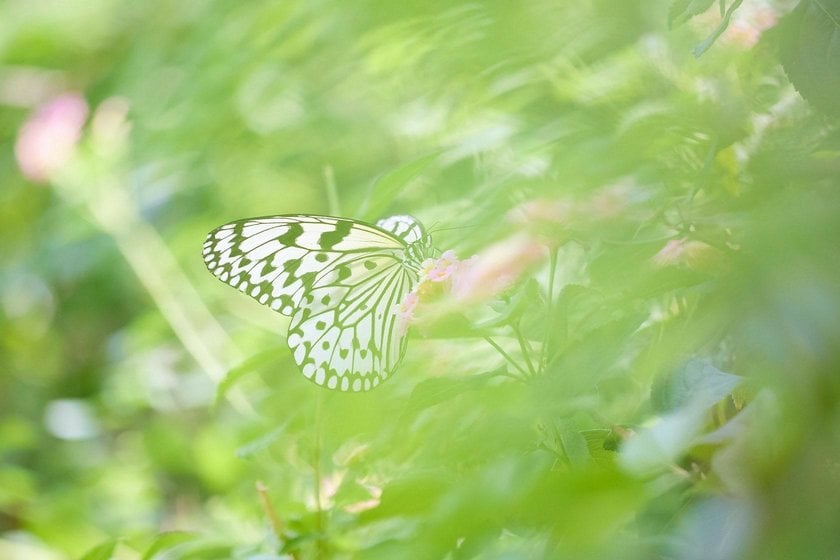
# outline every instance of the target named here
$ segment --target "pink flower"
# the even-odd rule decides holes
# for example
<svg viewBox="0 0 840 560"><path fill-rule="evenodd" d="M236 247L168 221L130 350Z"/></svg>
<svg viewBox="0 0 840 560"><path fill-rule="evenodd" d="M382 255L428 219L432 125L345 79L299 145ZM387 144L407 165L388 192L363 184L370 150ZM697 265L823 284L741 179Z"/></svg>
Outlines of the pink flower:
<svg viewBox="0 0 840 560"><path fill-rule="evenodd" d="M735 18L725 31L724 38L729 42L748 49L757 44L763 32L775 26L778 20L778 14L774 8L765 2L755 2L741 7L735 14Z"/></svg>
<svg viewBox="0 0 840 560"><path fill-rule="evenodd" d="M21 128L15 147L15 152L19 167L26 178L35 182L47 182L52 175L69 161L73 155L88 113L88 105L78 93L65 93L42 106Z"/></svg>
<svg viewBox="0 0 840 560"><path fill-rule="evenodd" d="M422 263L421 278L421 283L426 280L434 282L441 282L449 278L456 269L459 261L453 250L447 250L437 259L427 259Z"/></svg>
<svg viewBox="0 0 840 560"><path fill-rule="evenodd" d="M572 198L564 197L555 199L543 198L537 198L522 203L510 210L506 217L508 221L514 224L532 236L535 243L538 238L540 244L552 247L556 247L569 237L569 232L580 219L580 204Z"/></svg>
<svg viewBox="0 0 840 560"><path fill-rule="evenodd" d="M600 189L593 194L588 202L588 209L592 215L602 220L617 218L624 214L634 195L634 189L631 183L625 182L619 182Z"/></svg>
<svg viewBox="0 0 840 560"><path fill-rule="evenodd" d="M705 243L696 240L682 239L671 239L652 258L653 263L660 267L680 265L685 265L691 268L696 268L700 267L713 256L714 248Z"/></svg>
<svg viewBox="0 0 840 560"><path fill-rule="evenodd" d="M576 212L576 205L573 200L566 198L557 199L537 198L522 203L512 209L507 216L509 221L516 224L529 226L536 222L544 222L562 224L566 224L572 220Z"/></svg>
<svg viewBox="0 0 840 560"><path fill-rule="evenodd" d="M397 330L403 336L413 322L418 322L415 313L417 306L421 301L425 304L438 300L444 294L451 290L453 283L445 281L452 279L454 281L457 274L462 270L464 263L458 259L454 251L448 250L436 259L426 259L421 265L418 285L413 291L406 294L401 302L393 307L393 312L397 317Z"/></svg>
<svg viewBox="0 0 840 560"><path fill-rule="evenodd" d="M461 262L452 280L452 294L462 302L477 302L492 297L509 287L533 265L546 257L546 248L531 235L524 233L519 233L497 242L469 260Z"/></svg>

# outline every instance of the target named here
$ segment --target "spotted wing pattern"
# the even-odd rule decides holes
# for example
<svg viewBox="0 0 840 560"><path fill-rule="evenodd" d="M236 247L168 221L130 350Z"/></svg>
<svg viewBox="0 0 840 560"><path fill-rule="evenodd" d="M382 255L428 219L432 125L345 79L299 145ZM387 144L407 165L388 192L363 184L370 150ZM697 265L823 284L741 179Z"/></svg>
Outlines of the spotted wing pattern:
<svg viewBox="0 0 840 560"><path fill-rule="evenodd" d="M221 280L277 311L291 317L287 342L304 376L320 385L345 391L369 390L391 375L397 367L405 351L407 339L398 331L393 307L417 284L415 254L424 252L428 238L419 222L408 216L397 216L382 220L375 226L353 220L324 216L301 216L296 215L246 219L226 224L209 233L204 245L204 260L209 270Z"/></svg>

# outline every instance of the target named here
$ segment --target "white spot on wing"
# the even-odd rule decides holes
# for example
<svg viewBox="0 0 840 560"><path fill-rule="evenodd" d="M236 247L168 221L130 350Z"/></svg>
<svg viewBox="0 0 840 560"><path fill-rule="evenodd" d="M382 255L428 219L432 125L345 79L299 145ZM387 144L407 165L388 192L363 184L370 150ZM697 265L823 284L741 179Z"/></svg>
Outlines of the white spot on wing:
<svg viewBox="0 0 840 560"><path fill-rule="evenodd" d="M304 364L301 370L303 374L307 379L311 379L315 371L315 365L311 363L306 363L308 364Z"/></svg>

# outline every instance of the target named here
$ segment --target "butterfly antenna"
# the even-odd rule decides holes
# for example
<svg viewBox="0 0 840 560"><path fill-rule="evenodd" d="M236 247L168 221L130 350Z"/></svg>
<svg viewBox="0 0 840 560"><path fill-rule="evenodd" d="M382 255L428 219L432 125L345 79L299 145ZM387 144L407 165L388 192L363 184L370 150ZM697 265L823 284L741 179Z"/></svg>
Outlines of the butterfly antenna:
<svg viewBox="0 0 840 560"><path fill-rule="evenodd" d="M466 225L455 226L449 227L443 227L439 228L434 225L429 229L429 234L442 231L447 231L465 229L476 228L480 226L480 224L468 224Z"/></svg>

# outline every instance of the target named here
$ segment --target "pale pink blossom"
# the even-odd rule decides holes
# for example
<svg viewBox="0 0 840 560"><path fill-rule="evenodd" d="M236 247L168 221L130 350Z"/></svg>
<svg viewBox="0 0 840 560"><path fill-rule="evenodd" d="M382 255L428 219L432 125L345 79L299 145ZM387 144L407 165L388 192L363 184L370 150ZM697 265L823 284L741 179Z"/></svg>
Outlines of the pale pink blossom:
<svg viewBox="0 0 840 560"><path fill-rule="evenodd" d="M547 254L546 247L533 236L526 233L518 233L504 239L488 247L468 261L462 261L452 282L452 293L456 299L464 303L471 303L491 298L508 288L535 264L543 260Z"/></svg>
<svg viewBox="0 0 840 560"><path fill-rule="evenodd" d="M65 93L42 106L21 128L15 147L15 154L19 167L26 178L35 182L47 182L56 171L60 169L72 158L79 140L88 112L87 102L77 93Z"/></svg>
<svg viewBox="0 0 840 560"><path fill-rule="evenodd" d="M576 203L572 200L568 198L551 199L547 198L537 198L519 204L508 212L507 217L510 222L521 225L530 225L536 222L545 222L562 224L566 224L572 220L576 213Z"/></svg>
<svg viewBox="0 0 840 560"><path fill-rule="evenodd" d="M671 239L651 258L655 265L663 267L665 266L684 265L694 268L703 261L710 257L714 249L707 244L697 240L681 239Z"/></svg>
<svg viewBox="0 0 840 560"><path fill-rule="evenodd" d="M740 7L724 34L724 39L728 42L748 49L757 44L762 34L767 30L775 26L778 21L779 16L775 8L767 3L760 0L752 3L746 3Z"/></svg>
<svg viewBox="0 0 840 560"><path fill-rule="evenodd" d="M625 182L619 182L600 189L594 193L588 201L587 208L593 217L600 219L609 219L619 217L625 213L635 193L632 184Z"/></svg>
<svg viewBox="0 0 840 560"><path fill-rule="evenodd" d="M463 262L458 259L456 253L451 250L446 250L440 257L427 259L422 263L417 287L412 291L406 294L401 302L393 307L392 313L397 317L397 330L399 334L404 335L412 323L416 322L417 318L415 312L419 303L428 303L437 299L450 290L457 275L463 266Z"/></svg>
<svg viewBox="0 0 840 560"><path fill-rule="evenodd" d="M486 300L505 290L515 282L534 264L544 259L547 253L545 246L538 241L537 237L526 233L519 233L490 246L479 254L465 260L459 260L454 251L448 250L436 259L428 259L422 263L419 282L416 288L405 295L402 301L394 306L392 311L397 319L396 328L399 335L404 335L413 323L429 324L452 309L446 309L454 302L461 304L472 304ZM417 316L418 304L423 304L423 313Z"/></svg>
<svg viewBox="0 0 840 560"><path fill-rule="evenodd" d="M454 251L448 249L438 259L427 259L422 263L421 276L421 282L428 280L434 282L442 282L450 277L457 267L459 261Z"/></svg>

